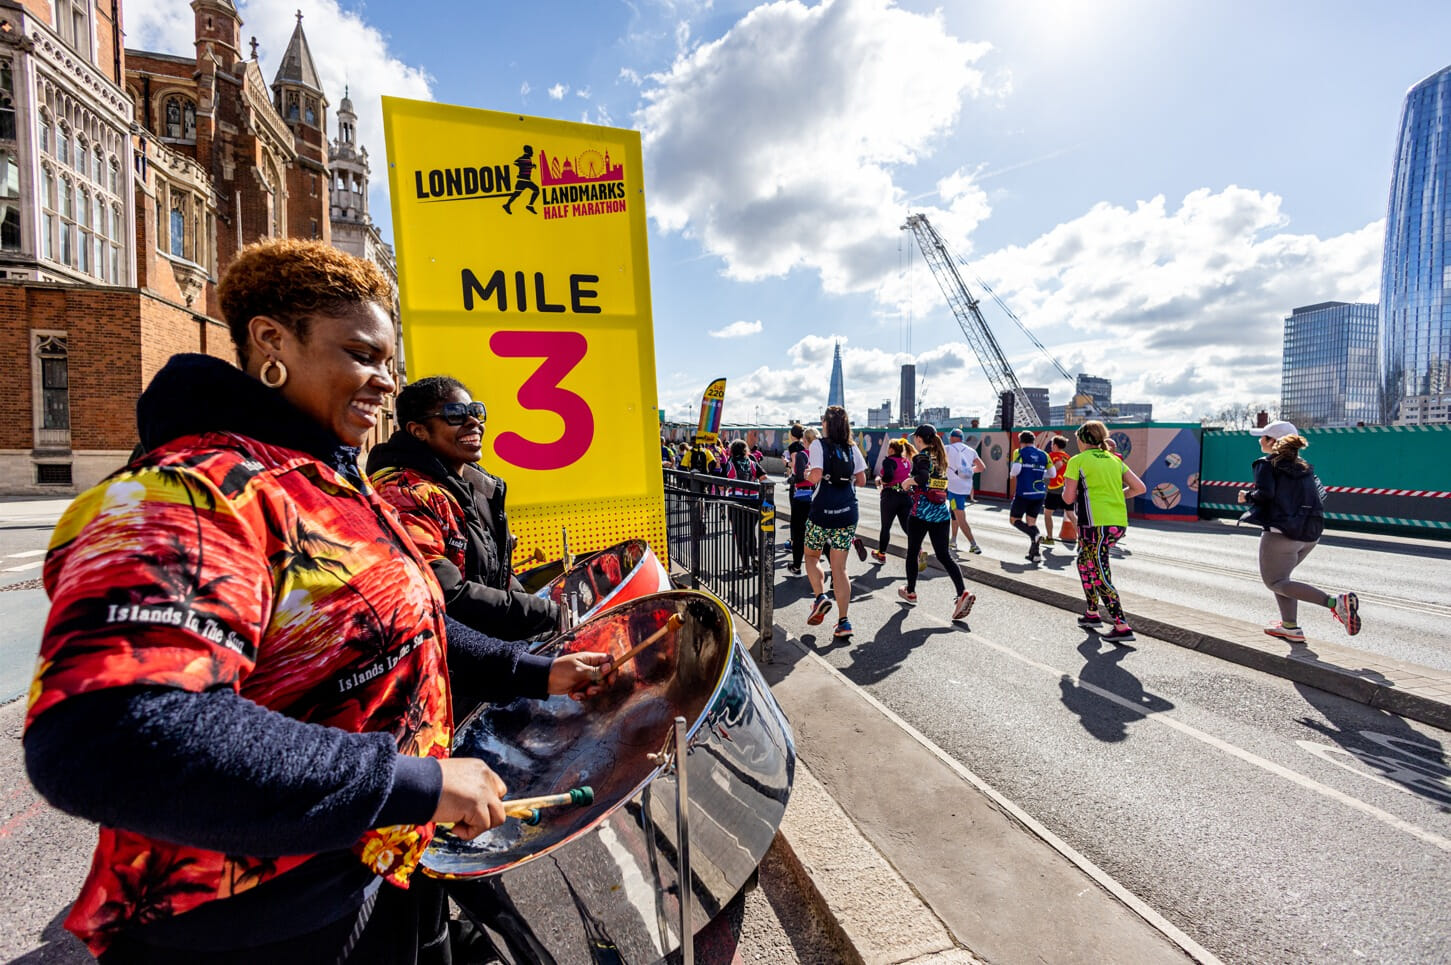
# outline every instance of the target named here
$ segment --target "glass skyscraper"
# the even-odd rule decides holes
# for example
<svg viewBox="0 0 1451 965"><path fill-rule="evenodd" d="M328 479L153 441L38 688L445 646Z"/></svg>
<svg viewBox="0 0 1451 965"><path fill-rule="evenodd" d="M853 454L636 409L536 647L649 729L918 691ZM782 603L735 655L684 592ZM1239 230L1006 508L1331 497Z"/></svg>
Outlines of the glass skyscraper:
<svg viewBox="0 0 1451 965"><path fill-rule="evenodd" d="M830 378L827 405L832 406L838 406L845 407L843 370L839 342L835 346L833 362Z"/></svg>
<svg viewBox="0 0 1451 965"><path fill-rule="evenodd" d="M1451 394L1451 219L1451 69L1450 65L1411 88L1407 95L1401 120L1387 215L1381 294L1382 332L1380 419L1388 424L1397 421L1404 399Z"/></svg>
<svg viewBox="0 0 1451 965"><path fill-rule="evenodd" d="M1353 426L1360 422L1375 423L1379 412L1378 333L1378 305L1328 302L1295 309L1285 320L1282 389L1280 415L1300 427Z"/></svg>

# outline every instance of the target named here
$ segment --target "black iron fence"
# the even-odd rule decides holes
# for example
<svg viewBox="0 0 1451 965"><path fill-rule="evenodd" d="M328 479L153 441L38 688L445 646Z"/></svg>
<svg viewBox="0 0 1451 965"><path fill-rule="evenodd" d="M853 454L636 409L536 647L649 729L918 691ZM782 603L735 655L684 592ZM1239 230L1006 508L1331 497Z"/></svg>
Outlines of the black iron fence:
<svg viewBox="0 0 1451 965"><path fill-rule="evenodd" d="M760 642L756 656L763 662L770 661L772 648L774 540L774 484L768 480L760 483L666 468L664 472L668 551L671 561L687 571L686 581L691 588L708 590L757 630Z"/></svg>

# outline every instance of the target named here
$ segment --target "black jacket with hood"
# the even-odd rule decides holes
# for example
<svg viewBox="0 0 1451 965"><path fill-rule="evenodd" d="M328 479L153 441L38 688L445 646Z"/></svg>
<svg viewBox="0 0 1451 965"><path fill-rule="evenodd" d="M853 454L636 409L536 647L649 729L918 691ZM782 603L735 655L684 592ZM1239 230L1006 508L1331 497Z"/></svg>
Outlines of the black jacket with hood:
<svg viewBox="0 0 1451 965"><path fill-rule="evenodd" d="M465 567L462 571L445 557L430 561L441 586L449 616L501 640L522 640L556 629L559 619L558 607L551 601L524 592L512 577L512 548L505 508L506 486L503 480L474 465L466 464L459 475L449 471L427 445L400 429L384 443L370 450L366 467L370 478L386 471L398 469L412 470L445 490L464 515L466 527Z"/></svg>
<svg viewBox="0 0 1451 965"><path fill-rule="evenodd" d="M1317 541L1323 531L1323 507L1312 466L1301 459L1279 461L1267 456L1253 462L1254 488L1246 493L1246 502L1251 506L1239 521L1254 523L1268 530L1273 529L1293 539L1308 542Z"/></svg>

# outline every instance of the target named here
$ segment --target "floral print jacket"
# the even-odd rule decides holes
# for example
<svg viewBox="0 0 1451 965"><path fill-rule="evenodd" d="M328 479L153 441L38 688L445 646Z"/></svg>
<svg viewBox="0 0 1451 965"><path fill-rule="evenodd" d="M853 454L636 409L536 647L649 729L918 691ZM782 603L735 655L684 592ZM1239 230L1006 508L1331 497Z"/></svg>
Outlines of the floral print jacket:
<svg viewBox="0 0 1451 965"><path fill-rule="evenodd" d="M363 481L361 490L312 455L223 431L174 439L74 500L54 532L43 577L52 605L29 702L26 725L72 695L105 688L151 685L197 692L222 686L291 718L355 732L388 732L403 755L447 757L452 725L445 653L444 610L437 582L390 507ZM92 866L65 925L100 955L117 932L242 892L303 863L311 856L262 857L219 853L102 825ZM434 829L427 825L369 829L353 847L359 859L390 883L404 887Z"/></svg>

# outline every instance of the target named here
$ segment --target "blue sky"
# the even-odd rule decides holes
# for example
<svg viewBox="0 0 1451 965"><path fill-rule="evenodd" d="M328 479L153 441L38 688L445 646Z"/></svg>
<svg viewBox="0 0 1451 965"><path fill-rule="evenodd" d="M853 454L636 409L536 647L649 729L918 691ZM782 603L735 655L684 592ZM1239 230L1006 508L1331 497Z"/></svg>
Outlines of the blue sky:
<svg viewBox="0 0 1451 965"><path fill-rule="evenodd" d="M909 211L922 211L1068 370L1113 378L1116 401L1153 402L1159 419L1193 419L1229 404L1278 400L1283 319L1293 307L1329 300L1375 301L1394 138L1405 90L1451 61L1451 3L1062 0L927 3L847 0L826 3L645 0L562 3L445 2L365 4L335 0L253 0L237 3L270 79L299 10L334 107L348 84L374 164L373 214L389 233L379 96L387 94L640 129L643 135L660 403L671 417L692 417L706 382L727 376L726 422L811 417L824 403L833 342L842 341L849 411L855 419L896 392L899 364L917 361L920 403L988 416L992 393L920 255L899 227ZM128 47L190 52L191 11L173 0L134 0L123 7ZM987 314L1023 385L1045 385L1058 404L1070 387L1004 315Z"/></svg>

